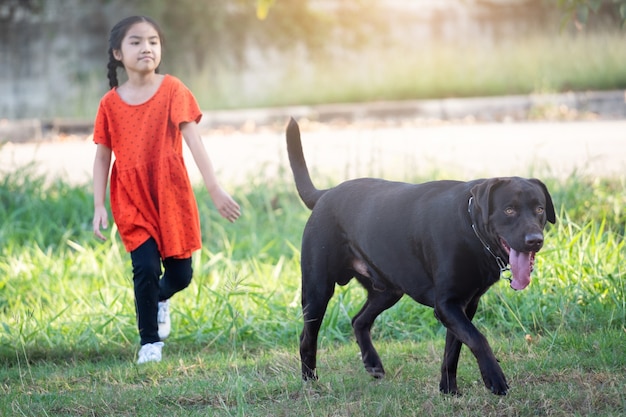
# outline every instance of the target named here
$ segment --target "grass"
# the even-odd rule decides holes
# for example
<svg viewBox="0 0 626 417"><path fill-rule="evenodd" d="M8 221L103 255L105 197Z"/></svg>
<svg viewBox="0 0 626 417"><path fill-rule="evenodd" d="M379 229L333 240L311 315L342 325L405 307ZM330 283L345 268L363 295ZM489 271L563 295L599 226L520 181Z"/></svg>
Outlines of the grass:
<svg viewBox="0 0 626 417"><path fill-rule="evenodd" d="M163 363L139 367L134 364L138 341L135 323L129 259L112 227L108 243L96 243L91 232L92 203L89 187L50 181L35 175L26 167L21 171L1 174L0 183L0 415L47 416L84 416L213 415L217 416L484 415L618 416L626 413L626 364L625 215L624 179L590 179L574 175L566 180L546 179L558 210L558 223L547 230L545 247L539 255L530 289L513 293L505 281L495 285L483 299L474 323L485 332L513 388L508 397L493 396L483 387L475 360L464 348L459 368L459 385L464 395L457 397L439 395L437 385L445 332L430 310L405 298L377 319L373 334L388 373L384 380L372 380L363 369L351 331L349 318L359 310L366 294L355 283L339 289L329 308L321 334L319 362L320 382L301 383L296 345L301 325L299 298L299 246L302 229L309 213L299 200L291 183L256 178L234 192L243 207L244 216L232 226L221 219L212 207L200 205L205 247L194 255L194 280L191 286L173 299L174 334L167 341ZM205 190L197 189L198 200L208 200Z"/></svg>
<svg viewBox="0 0 626 417"><path fill-rule="evenodd" d="M624 46L626 31L592 31L575 33L560 32L556 21L552 30L539 29L531 34L503 37L490 42L477 42L473 38L463 42L416 42L412 37L384 41L375 37L359 49L345 48L324 53L305 53L299 50L280 50L284 57L266 64L271 70L261 66L244 71L212 63L204 68L180 66L164 57L170 72L180 77L192 90L203 110L325 104L337 102L357 102L455 97L488 96L573 91L626 89L626 50ZM81 81L80 96L49 109L46 116L93 119L105 84L99 71ZM269 50L269 58L275 55Z"/></svg>
<svg viewBox="0 0 626 417"><path fill-rule="evenodd" d="M240 89L242 79L230 71L197 72L184 77L198 99L203 109L210 109L316 104L453 97L488 96L553 92L620 89L626 87L626 50L623 46L626 36L624 32L603 32L559 33L556 26L553 31L539 30L533 34L505 37L489 42L477 42L472 39L465 42L416 42L411 38L386 43L366 45L360 50L344 50L334 55L311 56L292 54L286 65L276 65L271 72L258 71L254 75L254 88Z"/></svg>
<svg viewBox="0 0 626 417"><path fill-rule="evenodd" d="M297 379L298 365L293 349L278 347L271 350L246 352L242 350L214 353L173 344L168 350L178 359L140 368L114 356L87 361L33 363L29 368L13 368L9 371L16 384L5 394L5 411L26 415L109 415L125 416L146 415L224 416L241 415L267 416L398 415L474 415L478 409L485 415L619 415L624 406L623 377L618 370L624 363L614 359L586 361L574 366L570 360L572 355L600 350L619 352L615 342L617 335L609 332L595 332L573 346L568 340L561 344L547 339L528 344L524 340L506 339L509 350L497 352L514 387L509 396L502 398L491 395L478 380L478 369L471 359L463 355L459 377L464 389L464 396L452 397L440 395L431 375L437 375L443 341L380 341L379 346L391 372L383 381L366 378L355 356L355 346L332 345L322 350L322 365L327 369L320 382L305 385Z"/></svg>

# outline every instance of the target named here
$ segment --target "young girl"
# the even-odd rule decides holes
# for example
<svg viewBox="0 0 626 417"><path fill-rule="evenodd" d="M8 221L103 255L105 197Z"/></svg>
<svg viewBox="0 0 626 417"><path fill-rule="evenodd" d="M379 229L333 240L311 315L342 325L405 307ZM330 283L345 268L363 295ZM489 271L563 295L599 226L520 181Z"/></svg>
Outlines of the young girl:
<svg viewBox="0 0 626 417"><path fill-rule="evenodd" d="M133 16L120 21L110 30L108 76L111 89L101 100L94 125L94 141L97 145L93 171L94 201L93 231L98 238L106 240L101 231L108 224L105 197L112 155L116 157L111 172L110 197L111 210L122 240L131 257L136 308L141 347L139 351L137 363L160 361L164 339L169 333L168 299L189 285L192 276L191 253L201 247L200 225L198 211L182 155L182 137L189 148L213 202L223 217L233 222L240 216L240 207L217 182L211 162L202 143L197 124L202 115L195 98L178 78L157 73L161 58L162 35L158 25L152 19L142 16ZM118 86L117 67L125 69L128 80Z"/></svg>

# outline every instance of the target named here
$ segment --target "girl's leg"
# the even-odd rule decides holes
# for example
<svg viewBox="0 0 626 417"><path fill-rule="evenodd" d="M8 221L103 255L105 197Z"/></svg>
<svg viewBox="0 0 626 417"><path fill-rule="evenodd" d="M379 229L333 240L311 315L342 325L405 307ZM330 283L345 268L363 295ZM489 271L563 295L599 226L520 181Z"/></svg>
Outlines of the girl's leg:
<svg viewBox="0 0 626 417"><path fill-rule="evenodd" d="M167 258L163 260L163 263L165 271L159 283L158 310L157 316L158 328L158 333L161 341L169 336L171 329L171 324L169 310L169 298L189 285L192 276L191 257L187 258Z"/></svg>
<svg viewBox="0 0 626 417"><path fill-rule="evenodd" d="M159 296L159 278L161 274L161 260L157 245L154 239L150 238L135 250L131 252L131 257L133 268L133 278L138 327L142 345L149 343L154 343L160 341L158 333L157 315Z"/></svg>
<svg viewBox="0 0 626 417"><path fill-rule="evenodd" d="M166 300L185 288L190 284L192 277L192 259L191 257L182 259L174 258L167 258L163 260L164 269L164 273L159 283L159 292L158 301Z"/></svg>

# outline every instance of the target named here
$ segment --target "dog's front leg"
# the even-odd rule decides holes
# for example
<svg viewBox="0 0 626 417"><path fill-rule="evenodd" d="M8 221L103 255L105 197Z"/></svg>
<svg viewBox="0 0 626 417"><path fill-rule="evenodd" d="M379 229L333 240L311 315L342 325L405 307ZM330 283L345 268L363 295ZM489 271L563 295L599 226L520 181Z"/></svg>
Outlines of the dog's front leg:
<svg viewBox="0 0 626 417"><path fill-rule="evenodd" d="M441 370L440 391L445 394L458 394L457 377L457 369L460 352L462 345L460 341L456 337L453 332L448 329L446 333L446 341L443 360Z"/></svg>
<svg viewBox="0 0 626 417"><path fill-rule="evenodd" d="M477 360L485 386L498 395L506 395L508 387L504 374L494 355L492 350L486 339L476 328L458 303L448 300L437 302L435 309L435 313L440 320L457 339L469 347ZM456 344L451 336L447 336L446 343L446 354L442 368L447 367L446 374L442 374L442 382L445 388L444 379L454 381L453 386L448 385L448 389L454 389L456 377L456 368L458 361L460 349Z"/></svg>
<svg viewBox="0 0 626 417"><path fill-rule="evenodd" d="M457 377L457 370L462 344L453 332L448 329L446 333L446 341L443 360L441 368L440 392L447 394L458 394ZM476 313L479 297L472 301L465 311L467 318L471 321Z"/></svg>

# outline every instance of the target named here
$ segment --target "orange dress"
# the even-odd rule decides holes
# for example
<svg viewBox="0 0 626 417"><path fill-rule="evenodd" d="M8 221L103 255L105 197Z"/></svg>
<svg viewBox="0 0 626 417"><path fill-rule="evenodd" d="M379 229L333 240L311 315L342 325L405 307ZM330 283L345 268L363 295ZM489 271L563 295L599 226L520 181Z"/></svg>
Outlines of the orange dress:
<svg viewBox="0 0 626 417"><path fill-rule="evenodd" d="M111 210L122 240L127 251L133 251L151 237L156 241L162 258L174 257L179 258L190 257L192 252L202 247L198 209L183 158L180 124L186 122L199 121L202 115L194 96L180 80L166 74L156 93L147 101L138 105L130 105L123 101L115 89L110 90L101 100L95 122L93 139L96 144L102 144L112 149L115 159L111 172L110 195Z"/></svg>

